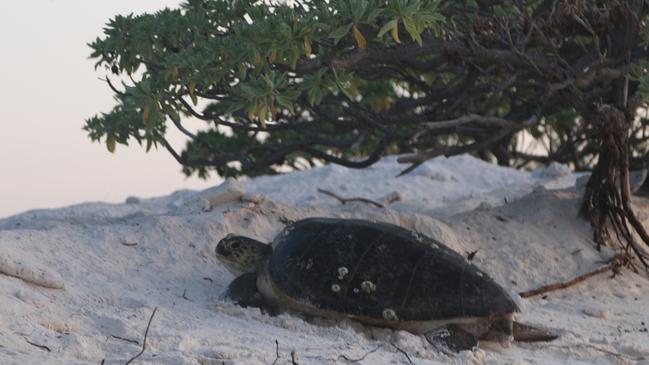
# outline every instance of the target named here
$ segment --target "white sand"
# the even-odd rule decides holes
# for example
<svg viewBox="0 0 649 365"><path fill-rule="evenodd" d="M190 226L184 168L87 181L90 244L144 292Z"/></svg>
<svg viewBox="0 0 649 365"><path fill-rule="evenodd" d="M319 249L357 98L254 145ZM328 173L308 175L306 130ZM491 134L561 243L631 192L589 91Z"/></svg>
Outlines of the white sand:
<svg viewBox="0 0 649 365"><path fill-rule="evenodd" d="M358 217L391 222L433 236L462 254L478 249L474 262L513 293L570 278L598 267L612 255L610 250L595 251L589 225L578 217L579 193L570 189L576 177L557 166L531 174L490 165L467 156L432 160L405 177L394 177L405 167L389 157L367 170L350 170L335 165L281 176L263 177L197 192L182 191L166 197L121 204L89 203L56 210L35 210L0 221L0 340L0 364L122 364L139 352L145 328L154 308L158 308L150 329L146 351L133 364L272 364L276 357L275 340L279 345L279 364L290 364L293 350L299 364L348 364L344 358L365 358L355 364L408 364L407 358L390 343L405 351L415 364L649 364L649 280L627 270L612 280L606 273L570 289L554 292L543 298L520 300L519 321L545 326L562 335L553 343L515 344L506 349L488 344L473 352L466 351L452 357L436 352L422 337L403 332L365 327L357 323L305 318L287 314L272 318L254 309L243 309L217 299L232 277L212 254L217 241L228 233L239 233L270 241L282 227L281 220L317 216ZM402 199L383 209L360 203L342 204L316 191L319 187L346 197L362 197L384 202L396 194ZM635 201L645 224L649 212L644 199Z"/></svg>

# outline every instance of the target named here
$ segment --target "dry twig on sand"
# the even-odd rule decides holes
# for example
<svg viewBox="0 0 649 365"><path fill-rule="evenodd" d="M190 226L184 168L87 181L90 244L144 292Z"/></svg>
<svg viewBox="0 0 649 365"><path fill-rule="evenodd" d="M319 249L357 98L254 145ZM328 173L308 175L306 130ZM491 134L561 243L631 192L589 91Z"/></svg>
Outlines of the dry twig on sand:
<svg viewBox="0 0 649 365"><path fill-rule="evenodd" d="M610 263L600 268L576 277L571 280L564 282L560 282L540 287L536 289L520 292L519 295L523 298L529 298L557 290L568 288L584 281L589 278L608 271L613 271L614 273L625 264L625 257L618 255L612 259Z"/></svg>
<svg viewBox="0 0 649 365"><path fill-rule="evenodd" d="M391 342L390 344L397 350L403 354L407 359L410 364L414 364L411 359L407 352L404 350L395 345L395 344Z"/></svg>
<svg viewBox="0 0 649 365"><path fill-rule="evenodd" d="M186 293L187 289L185 288L183 292L181 297L184 299L188 301L193 302L193 300L186 296Z"/></svg>
<svg viewBox="0 0 649 365"><path fill-rule="evenodd" d="M336 199L342 203L343 205L347 203L356 201L359 202L365 203L380 208L384 208L384 205L366 198L344 198L330 191L323 189L319 188L316 190L320 193L327 195Z"/></svg>
<svg viewBox="0 0 649 365"><path fill-rule="evenodd" d="M127 342L132 343L138 345L140 345L139 341L131 339L118 336L114 335L110 335L110 337Z"/></svg>
<svg viewBox="0 0 649 365"><path fill-rule="evenodd" d="M351 363L359 362L364 360L367 356L377 351L382 346L379 346L374 349L364 354L362 357L354 359L347 356L348 355L342 354L337 357L340 358L341 358Z"/></svg>
<svg viewBox="0 0 649 365"><path fill-rule="evenodd" d="M144 335L141 351L126 362L125 365L129 364L143 354L146 348L147 340L147 338L151 323L157 311L157 307L155 307L149 319Z"/></svg>
<svg viewBox="0 0 649 365"><path fill-rule="evenodd" d="M29 344L38 348L39 348L48 352L51 352L51 349L47 346L38 344L31 341L25 337L24 336L25 341Z"/></svg>
<svg viewBox="0 0 649 365"><path fill-rule="evenodd" d="M279 353L279 344L277 339L275 339L276 351L276 357L272 364L273 365L275 365L277 362L280 356Z"/></svg>

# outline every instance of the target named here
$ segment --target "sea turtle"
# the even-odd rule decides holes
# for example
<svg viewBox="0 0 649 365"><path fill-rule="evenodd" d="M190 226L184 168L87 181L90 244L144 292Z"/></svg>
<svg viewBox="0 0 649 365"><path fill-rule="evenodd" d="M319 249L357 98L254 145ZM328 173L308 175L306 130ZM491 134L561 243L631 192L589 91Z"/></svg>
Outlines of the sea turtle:
<svg viewBox="0 0 649 365"><path fill-rule="evenodd" d="M310 218L289 224L269 245L247 237L228 235L219 242L216 248L216 256L236 278L226 290L225 297L243 306L296 310L310 315L332 318L349 318L373 326L387 327L424 335L432 344L439 344L455 351L473 348L481 339L497 341L504 345L509 345L515 328L521 331L521 336L532 334L532 340L539 340L534 334L535 329L524 325L513 327L512 315L519 309L507 292L486 274L463 257L439 242L423 235L391 224L350 219Z"/></svg>

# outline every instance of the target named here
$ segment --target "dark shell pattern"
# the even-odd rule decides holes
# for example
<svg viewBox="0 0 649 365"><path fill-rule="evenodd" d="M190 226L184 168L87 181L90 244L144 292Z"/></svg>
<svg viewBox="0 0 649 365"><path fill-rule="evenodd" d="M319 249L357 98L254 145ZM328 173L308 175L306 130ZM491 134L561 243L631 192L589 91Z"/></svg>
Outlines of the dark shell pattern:
<svg viewBox="0 0 649 365"><path fill-rule="evenodd" d="M321 218L312 218L299 221L288 226L279 234L273 243L273 254L269 263L270 274L277 287L290 297L321 309L352 315L391 320L420 321L449 319L463 317L482 317L510 313L519 310L511 298L498 284L463 257L434 239L394 225L360 220Z"/></svg>

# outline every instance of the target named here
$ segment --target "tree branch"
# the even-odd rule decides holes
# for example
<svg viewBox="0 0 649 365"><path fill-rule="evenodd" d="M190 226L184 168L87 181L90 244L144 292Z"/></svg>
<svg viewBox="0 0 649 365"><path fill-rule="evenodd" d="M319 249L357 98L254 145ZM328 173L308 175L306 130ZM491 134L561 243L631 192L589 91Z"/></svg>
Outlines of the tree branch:
<svg viewBox="0 0 649 365"><path fill-rule="evenodd" d="M496 49L476 48L468 47L464 41L425 40L421 46L414 44L399 46L356 51L343 58L338 58L331 61L329 66L349 70L353 70L366 67L373 64L391 63L420 57L452 53L478 63L486 61L505 63L527 69L529 66L530 59L540 70L548 70L554 68L554 64L549 60L541 56L529 56L529 59L522 59L514 52L507 50Z"/></svg>
<svg viewBox="0 0 649 365"><path fill-rule="evenodd" d="M507 125L512 125L508 128L504 128L484 139L468 145L460 146L453 146L431 149L420 154L408 155L398 158L397 161L401 163L410 163L414 165L398 174L400 176L411 171L422 163L430 159L441 155L448 156L456 155L485 148L503 138L514 131L526 128L536 123L539 119L538 115L533 115L526 120L520 123L509 122L503 119L489 120L493 123L500 123L504 120ZM489 118L477 116L473 117L469 115L452 121L445 121L446 125L458 125L472 121L488 121ZM434 125L433 121L431 124Z"/></svg>

